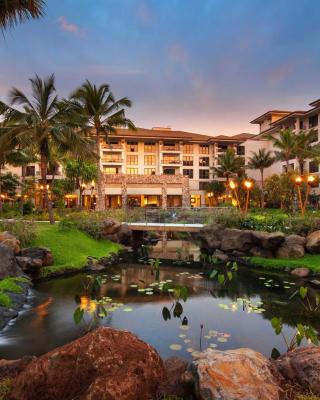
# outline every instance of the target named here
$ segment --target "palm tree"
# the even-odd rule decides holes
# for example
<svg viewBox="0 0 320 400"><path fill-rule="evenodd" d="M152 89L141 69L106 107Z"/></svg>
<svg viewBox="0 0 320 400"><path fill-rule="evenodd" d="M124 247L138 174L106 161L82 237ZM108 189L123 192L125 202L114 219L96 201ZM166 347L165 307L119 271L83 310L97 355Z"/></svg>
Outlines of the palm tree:
<svg viewBox="0 0 320 400"><path fill-rule="evenodd" d="M299 171L302 176L304 172L304 165L306 159L311 158L316 154L316 149L312 144L317 138L317 134L315 130L312 129L308 131L301 131L296 134L296 138L295 149L294 148L296 158L299 166Z"/></svg>
<svg viewBox="0 0 320 400"><path fill-rule="evenodd" d="M271 151L267 151L266 149L259 149L258 153L256 152L252 152L253 156L249 158L247 168L260 171L261 179L261 205L263 209L264 207L264 169L268 168L269 167L275 162L275 158L271 155Z"/></svg>
<svg viewBox="0 0 320 400"><path fill-rule="evenodd" d="M115 99L107 84L103 84L98 87L87 80L82 86L75 90L69 98L74 110L83 120L83 127L86 133L95 140L95 145L97 168L98 172L97 179L97 194L96 209L101 210L105 208L105 205L103 192L104 178L100 168L100 148L102 139L108 140L108 135L116 132L116 127L127 127L132 130L136 129L132 121L126 117L125 109L131 107L131 101L126 97L116 100Z"/></svg>
<svg viewBox="0 0 320 400"><path fill-rule="evenodd" d="M41 180L40 182L43 187L43 192L51 223L54 223L54 217L52 209L52 203L48 195L47 178L47 173L48 163L51 158L51 153L53 148L58 148L63 152L70 151L74 153L90 151L89 143L87 139L81 136L80 132L77 128L77 121L65 102L60 104L56 92L54 74L42 80L37 74L34 78L30 79L32 93L32 97L28 98L23 92L16 88L12 89L9 94L10 101L10 105L0 102L0 110L5 119L5 126L0 137L0 149L3 144L9 146L18 143L23 148L33 147L40 158L40 170ZM13 106L18 105L22 107L22 112Z"/></svg>
<svg viewBox="0 0 320 400"><path fill-rule="evenodd" d="M228 148L225 153L218 157L218 166L213 168L214 172L220 177L225 177L227 185L232 176L239 175L243 172L244 168L244 158L236 155L234 149Z"/></svg>
<svg viewBox="0 0 320 400"><path fill-rule="evenodd" d="M32 18L37 19L44 15L44 11L45 1L43 0L0 0L0 29L4 31L9 28L11 28L18 24L26 21Z"/></svg>
<svg viewBox="0 0 320 400"><path fill-rule="evenodd" d="M296 135L294 133L291 129L286 129L279 132L279 138L275 137L271 135L268 138L273 144L276 149L279 149L274 151L276 160L286 161L286 167L287 173L289 170L289 161L293 158L295 158L296 139Z"/></svg>

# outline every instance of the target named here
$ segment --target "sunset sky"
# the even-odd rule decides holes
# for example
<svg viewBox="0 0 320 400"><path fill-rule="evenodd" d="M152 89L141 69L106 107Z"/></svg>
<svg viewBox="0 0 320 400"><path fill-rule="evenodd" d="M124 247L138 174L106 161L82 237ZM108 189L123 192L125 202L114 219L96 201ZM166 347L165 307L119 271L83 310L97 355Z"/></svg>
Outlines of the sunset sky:
<svg viewBox="0 0 320 400"><path fill-rule="evenodd" d="M142 127L163 126L212 135L225 134L229 135L244 132L257 132L257 127L250 124L250 120L270 109L306 109L308 103L320 97L320 1L316 0L73 0L47 0L46 16L38 21L31 21L21 25L0 37L0 98L4 101L10 87L15 86L28 91L27 79L35 73L44 76L54 72L60 96L66 96L86 79L98 83L109 83L116 97L129 96L134 103L129 115L137 125Z"/></svg>

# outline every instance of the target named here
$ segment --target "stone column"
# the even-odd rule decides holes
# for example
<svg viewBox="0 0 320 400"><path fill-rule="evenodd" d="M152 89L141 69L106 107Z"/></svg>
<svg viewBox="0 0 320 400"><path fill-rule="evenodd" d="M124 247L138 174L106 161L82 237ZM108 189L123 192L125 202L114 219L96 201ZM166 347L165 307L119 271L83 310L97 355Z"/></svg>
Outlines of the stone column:
<svg viewBox="0 0 320 400"><path fill-rule="evenodd" d="M182 186L182 207L184 207L189 208L191 204L190 203L190 195L189 178L187 177L183 177Z"/></svg>
<svg viewBox="0 0 320 400"><path fill-rule="evenodd" d="M167 185L168 184L164 183L162 185L162 208L165 209L167 208Z"/></svg>
<svg viewBox="0 0 320 400"><path fill-rule="evenodd" d="M126 209L127 205L127 184L125 180L123 180L121 184L121 191L122 207L124 209Z"/></svg>

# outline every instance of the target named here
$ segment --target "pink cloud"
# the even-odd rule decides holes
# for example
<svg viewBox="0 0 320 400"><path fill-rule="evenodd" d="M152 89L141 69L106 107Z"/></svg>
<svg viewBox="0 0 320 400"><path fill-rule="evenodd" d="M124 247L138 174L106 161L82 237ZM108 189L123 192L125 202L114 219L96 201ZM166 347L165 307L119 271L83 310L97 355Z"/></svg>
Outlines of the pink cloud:
<svg viewBox="0 0 320 400"><path fill-rule="evenodd" d="M74 33L75 34L79 33L79 27L75 24L69 22L65 16L60 16L57 21L61 30L68 32Z"/></svg>
<svg viewBox="0 0 320 400"><path fill-rule="evenodd" d="M292 60L287 62L279 65L271 69L267 74L267 78L270 84L272 85L276 85L287 79L291 73L292 73L295 68L295 64Z"/></svg>

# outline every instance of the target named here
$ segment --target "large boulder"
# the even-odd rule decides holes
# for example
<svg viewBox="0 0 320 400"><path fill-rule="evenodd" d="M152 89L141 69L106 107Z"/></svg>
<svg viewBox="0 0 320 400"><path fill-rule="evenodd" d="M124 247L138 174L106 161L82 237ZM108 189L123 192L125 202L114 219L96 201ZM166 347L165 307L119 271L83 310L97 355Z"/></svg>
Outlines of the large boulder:
<svg viewBox="0 0 320 400"><path fill-rule="evenodd" d="M283 377L298 384L307 391L309 390L313 393L319 395L320 393L320 348L317 346L310 345L312 346L302 347L290 352L286 353L273 362L274 364Z"/></svg>
<svg viewBox="0 0 320 400"><path fill-rule="evenodd" d="M193 391L193 378L191 374L187 371L188 366L188 362L180 358L176 357L170 357L164 361L164 365L166 373L166 377L160 384L158 388L157 394L157 398L161 399L166 398L173 398L171 399L180 398L189 398Z"/></svg>
<svg viewBox="0 0 320 400"><path fill-rule="evenodd" d="M200 400L280 400L282 392L278 380L273 373L272 363L261 354L251 349L243 348L239 349L223 351L209 349L204 352L195 360L191 366L191 370L195 378L197 395Z"/></svg>
<svg viewBox="0 0 320 400"><path fill-rule="evenodd" d="M11 276L19 276L23 273L16 260L14 255L14 251L9 247L3 244L0 244L0 279L2 279Z"/></svg>
<svg viewBox="0 0 320 400"><path fill-rule="evenodd" d="M272 258L273 256L273 255L272 251L261 247L255 246L250 249L250 255L255 256L253 257L257 257Z"/></svg>
<svg viewBox="0 0 320 400"><path fill-rule="evenodd" d="M111 235L116 234L119 230L121 226L121 223L118 221L112 218L108 218L104 220L102 224L103 228L102 233L104 235Z"/></svg>
<svg viewBox="0 0 320 400"><path fill-rule="evenodd" d="M202 247L210 251L213 251L220 248L222 239L224 232L225 227L223 225L219 224L209 224L211 225L207 225L200 229L199 233L197 234L197 238L201 243L201 247Z"/></svg>
<svg viewBox="0 0 320 400"><path fill-rule="evenodd" d="M221 250L228 252L235 250L243 251L246 252L250 250L253 246L253 239L252 232L248 230L242 230L238 229L226 228L223 233L221 244Z"/></svg>
<svg viewBox="0 0 320 400"><path fill-rule="evenodd" d="M3 231L5 232L0 232L0 244L4 245L12 249L14 253L15 254L19 254L21 249L20 246L20 242L14 235L7 231Z"/></svg>
<svg viewBox="0 0 320 400"><path fill-rule="evenodd" d="M31 268L36 268L45 266L49 266L53 264L53 256L51 250L47 248L43 247L29 247L31 248L26 248L21 251L21 257L28 258L29 258L30 269Z"/></svg>
<svg viewBox="0 0 320 400"><path fill-rule="evenodd" d="M285 235L281 232L271 232L273 233L257 231L252 231L253 242L257 245L256 246L260 247L264 249L273 251L277 249L285 239Z"/></svg>
<svg viewBox="0 0 320 400"><path fill-rule="evenodd" d="M291 271L291 274L300 278L305 278L309 276L311 272L308 268L304 267L299 267L301 268L296 268Z"/></svg>
<svg viewBox="0 0 320 400"><path fill-rule="evenodd" d="M304 237L297 235L294 234L286 236L283 242L278 249L276 253L276 257L279 258L286 259L303 257L305 253L305 248L304 248L306 240Z"/></svg>
<svg viewBox="0 0 320 400"><path fill-rule="evenodd" d="M165 372L164 367L161 359L157 352L149 345L140 340L130 332L117 330L109 328L99 328L72 342L41 356L28 364L22 373L15 380L13 389L9 400L55 400L59 399L68 400L74 399L89 400L99 399L104 400L148 400L154 398L160 381L164 380Z"/></svg>
<svg viewBox="0 0 320 400"><path fill-rule="evenodd" d="M108 240L119 243L125 245L130 245L132 242L132 232L128 225L126 224L122 224L116 220L112 218L107 218L109 219L104 220L101 235L100 235L102 239Z"/></svg>
<svg viewBox="0 0 320 400"><path fill-rule="evenodd" d="M320 253L320 232L319 230L311 233L307 236L306 243L306 248L308 252L313 253Z"/></svg>

